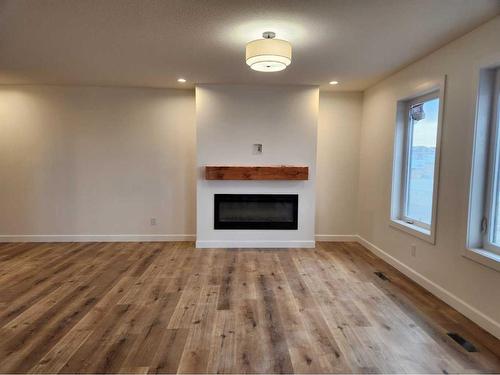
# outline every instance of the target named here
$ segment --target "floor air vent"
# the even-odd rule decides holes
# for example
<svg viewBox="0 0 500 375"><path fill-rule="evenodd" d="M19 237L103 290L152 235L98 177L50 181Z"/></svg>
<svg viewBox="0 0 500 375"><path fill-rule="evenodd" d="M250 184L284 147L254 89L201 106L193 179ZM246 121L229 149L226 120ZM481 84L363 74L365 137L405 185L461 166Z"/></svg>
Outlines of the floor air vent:
<svg viewBox="0 0 500 375"><path fill-rule="evenodd" d="M383 272L377 271L373 273L375 273L375 275L376 275L381 279L385 281L389 281L389 279Z"/></svg>
<svg viewBox="0 0 500 375"><path fill-rule="evenodd" d="M477 352L477 350L473 344L465 339L459 334L455 333L448 333L446 334L450 337L456 342L463 347L466 351L471 352Z"/></svg>

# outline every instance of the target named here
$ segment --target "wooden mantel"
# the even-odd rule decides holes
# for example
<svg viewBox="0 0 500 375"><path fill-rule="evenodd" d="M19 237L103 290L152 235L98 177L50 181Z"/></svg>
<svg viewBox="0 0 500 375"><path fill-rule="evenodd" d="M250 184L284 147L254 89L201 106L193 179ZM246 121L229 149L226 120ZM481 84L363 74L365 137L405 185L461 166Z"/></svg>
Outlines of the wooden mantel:
<svg viewBox="0 0 500 375"><path fill-rule="evenodd" d="M205 166L205 176L206 180L308 180L308 166L289 166L281 165L279 166Z"/></svg>

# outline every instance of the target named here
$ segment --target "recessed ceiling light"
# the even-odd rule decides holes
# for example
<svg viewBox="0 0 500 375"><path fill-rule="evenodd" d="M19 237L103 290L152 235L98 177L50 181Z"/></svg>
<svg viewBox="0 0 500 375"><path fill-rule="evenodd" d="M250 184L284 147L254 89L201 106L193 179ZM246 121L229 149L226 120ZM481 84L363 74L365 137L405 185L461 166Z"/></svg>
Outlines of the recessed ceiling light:
<svg viewBox="0 0 500 375"><path fill-rule="evenodd" d="M329 84L332 85L336 85L340 82L336 81L330 81Z"/></svg>
<svg viewBox="0 0 500 375"><path fill-rule="evenodd" d="M187 80L183 78L179 78L176 80L180 83L185 83L186 81Z"/></svg>
<svg viewBox="0 0 500 375"><path fill-rule="evenodd" d="M250 67L251 69L262 72L274 72L284 70L291 62L292 49L291 45L288 41L277 39L275 39L275 33L269 31L263 33L263 39L260 39L249 42L246 46L246 62Z"/></svg>

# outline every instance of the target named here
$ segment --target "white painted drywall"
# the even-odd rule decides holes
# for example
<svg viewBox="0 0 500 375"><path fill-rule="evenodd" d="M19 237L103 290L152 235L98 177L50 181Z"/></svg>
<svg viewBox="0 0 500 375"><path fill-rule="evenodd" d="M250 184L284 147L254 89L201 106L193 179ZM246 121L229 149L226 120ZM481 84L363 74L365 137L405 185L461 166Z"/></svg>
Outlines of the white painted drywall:
<svg viewBox="0 0 500 375"><path fill-rule="evenodd" d="M141 240L140 235L158 235L158 239L180 239L188 237L177 235L194 234L195 208L195 153L194 92L190 90L146 89L128 89L84 87L30 86L0 86L0 239L17 240L89 240L123 239L112 235L129 235L129 239ZM150 226L151 217L157 218L157 226Z"/></svg>
<svg viewBox="0 0 500 375"><path fill-rule="evenodd" d="M316 195L316 230L317 238L323 240L343 240L357 233L357 200L359 165L359 155L360 133L363 95L358 92L320 92L318 131Z"/></svg>
<svg viewBox="0 0 500 375"><path fill-rule="evenodd" d="M366 91L364 97L361 139L359 189L359 235L404 265L444 290L454 298L454 303L471 317L492 331L500 335L500 273L468 259L462 256L465 243L467 212L467 201L474 115L476 63L492 54L499 54L500 16L490 22L423 59L411 65ZM396 101L405 93L415 89L432 79L447 75L443 125L437 219L437 233L435 246L389 226L391 179L396 109ZM414 243L417 247L417 257L410 256L410 247Z"/></svg>
<svg viewBox="0 0 500 375"><path fill-rule="evenodd" d="M317 87L301 86L200 85L196 89L197 158L198 172L197 195L197 246L202 247L287 247L310 246L314 245L316 153L319 91ZM250 193L299 194L299 207L298 230L213 230L213 196L217 193ZM208 181L204 179L203 168L207 165L305 165L309 167L309 181ZM263 153L258 155L253 154L252 145L256 143L263 143Z"/></svg>
<svg viewBox="0 0 500 375"><path fill-rule="evenodd" d="M196 231L195 218L195 114L194 91L87 87L6 85L0 87L0 241L152 240L192 239ZM360 118L360 93L320 93L317 158L321 184L315 187L320 200L316 205L317 234L323 234L322 239L341 239L356 232L352 216L355 212ZM150 217L157 217L157 226L150 226ZM264 157L274 151L266 146ZM277 155L275 162L283 160Z"/></svg>

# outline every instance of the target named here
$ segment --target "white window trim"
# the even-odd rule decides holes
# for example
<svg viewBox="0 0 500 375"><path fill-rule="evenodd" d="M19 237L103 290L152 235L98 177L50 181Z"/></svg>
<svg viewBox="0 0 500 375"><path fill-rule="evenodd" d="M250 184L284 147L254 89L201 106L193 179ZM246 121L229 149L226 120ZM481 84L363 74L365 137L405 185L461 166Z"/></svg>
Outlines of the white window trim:
<svg viewBox="0 0 500 375"><path fill-rule="evenodd" d="M444 112L444 103L446 76L425 82L417 88L406 93L397 100L396 113L396 122L394 143L392 181L390 216L390 226L432 244L436 243L436 227L438 202L439 182L439 174L442 128ZM436 153L434 171L434 184L433 188L431 225L415 225L415 223L409 223L401 216L403 201L403 194L405 191L404 181L406 165L406 156L407 148L405 144L406 140L406 132L407 116L406 109L409 102L416 98L420 98L435 93L439 100L439 104L438 119L436 141Z"/></svg>
<svg viewBox="0 0 500 375"><path fill-rule="evenodd" d="M469 181L470 181L468 199L466 242L462 256L466 258L500 272L500 254L483 245L486 237L479 230L481 220L485 213L485 208L491 206L485 201L491 198L491 193L486 187L492 187L488 180L489 173L485 159L494 151L491 146L489 137L485 137L484 133L491 129L491 119L490 115L491 107L484 99L496 94L493 90L497 89L481 80L492 78L486 74L482 75L485 70L496 68L500 69L500 55L495 55L486 58L475 66L474 71L475 90L474 94L476 98L473 119L474 126Z"/></svg>
<svg viewBox="0 0 500 375"><path fill-rule="evenodd" d="M500 256L490 251L480 248L472 248L466 247L463 256L466 258L483 265L494 270L500 271Z"/></svg>

